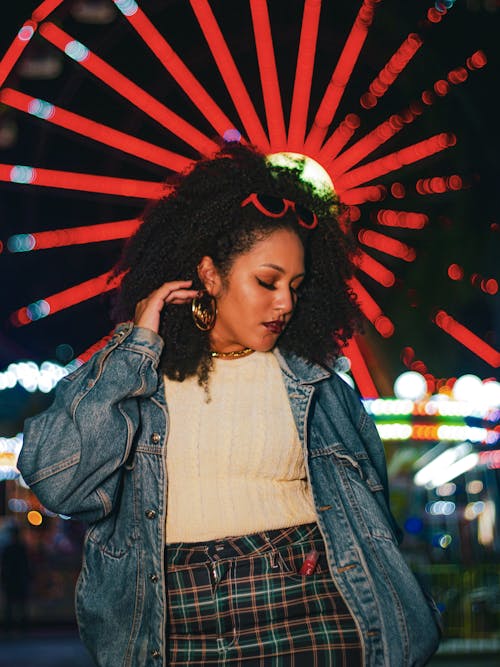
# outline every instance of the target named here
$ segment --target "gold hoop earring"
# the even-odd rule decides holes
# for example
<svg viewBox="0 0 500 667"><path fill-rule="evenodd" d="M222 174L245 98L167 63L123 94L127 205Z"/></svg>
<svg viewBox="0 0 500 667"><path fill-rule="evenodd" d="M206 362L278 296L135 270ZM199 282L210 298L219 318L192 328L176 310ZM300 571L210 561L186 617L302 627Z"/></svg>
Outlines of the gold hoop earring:
<svg viewBox="0 0 500 667"><path fill-rule="evenodd" d="M202 290L192 299L192 315L194 323L199 330L204 331L209 331L214 328L217 314L216 299L206 291Z"/></svg>

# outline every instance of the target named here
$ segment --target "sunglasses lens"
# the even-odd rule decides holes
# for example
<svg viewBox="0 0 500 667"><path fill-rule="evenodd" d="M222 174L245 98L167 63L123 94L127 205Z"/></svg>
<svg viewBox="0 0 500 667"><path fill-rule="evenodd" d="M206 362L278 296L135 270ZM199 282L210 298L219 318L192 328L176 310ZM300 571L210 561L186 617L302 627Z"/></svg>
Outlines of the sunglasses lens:
<svg viewBox="0 0 500 667"><path fill-rule="evenodd" d="M317 219L314 213L307 208L301 205L296 203L295 206L295 210L298 216L304 225L311 228L317 226Z"/></svg>
<svg viewBox="0 0 500 667"><path fill-rule="evenodd" d="M285 209L286 205L283 199L269 195L258 194L257 198L261 206L271 214L275 215L279 215L283 213Z"/></svg>

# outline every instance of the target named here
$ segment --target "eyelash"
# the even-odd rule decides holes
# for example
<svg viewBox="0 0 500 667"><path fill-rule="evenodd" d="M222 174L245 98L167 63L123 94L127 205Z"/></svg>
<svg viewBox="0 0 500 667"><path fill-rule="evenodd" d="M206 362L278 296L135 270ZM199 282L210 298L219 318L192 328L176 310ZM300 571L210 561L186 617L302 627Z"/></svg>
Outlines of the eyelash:
<svg viewBox="0 0 500 667"><path fill-rule="evenodd" d="M276 287L272 284L267 283L257 278L257 283L266 289L272 291L276 290ZM296 294L300 288L300 286L297 288L290 288L293 293Z"/></svg>
<svg viewBox="0 0 500 667"><path fill-rule="evenodd" d="M269 290L273 291L277 288L273 285L275 284L270 284L263 281L259 279L257 279L257 282L263 287Z"/></svg>

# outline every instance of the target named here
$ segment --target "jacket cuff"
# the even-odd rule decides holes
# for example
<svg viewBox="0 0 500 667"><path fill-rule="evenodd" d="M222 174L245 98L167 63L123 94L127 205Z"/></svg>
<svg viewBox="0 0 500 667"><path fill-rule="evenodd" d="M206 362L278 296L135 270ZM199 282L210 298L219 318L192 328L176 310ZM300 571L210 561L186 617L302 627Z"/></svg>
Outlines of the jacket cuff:
<svg viewBox="0 0 500 667"><path fill-rule="evenodd" d="M159 334L148 328L136 326L131 322L125 322L118 325L115 330L112 338L119 344L125 343L126 346L132 346L135 348L139 348L143 351L147 350L154 355L160 356L163 349L164 343L163 339Z"/></svg>

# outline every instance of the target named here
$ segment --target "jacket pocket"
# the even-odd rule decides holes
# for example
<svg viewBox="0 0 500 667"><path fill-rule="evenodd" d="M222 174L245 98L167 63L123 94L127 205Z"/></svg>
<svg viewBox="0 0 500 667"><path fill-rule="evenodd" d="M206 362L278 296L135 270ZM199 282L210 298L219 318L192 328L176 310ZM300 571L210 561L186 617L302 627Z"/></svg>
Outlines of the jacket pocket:
<svg viewBox="0 0 500 667"><path fill-rule="evenodd" d="M128 515L116 507L113 512L106 517L98 521L90 526L87 532L86 537L87 542L97 548L103 553L115 559L119 559L125 556L137 540L134 531L134 517L132 513Z"/></svg>
<svg viewBox="0 0 500 667"><path fill-rule="evenodd" d="M130 651L130 645L136 638L136 629L144 610L144 583L140 575L138 549L133 549L119 559L109 556L87 539L85 546L83 563L75 593L75 607L80 635L97 665L104 667L130 666L135 663Z"/></svg>
<svg viewBox="0 0 500 667"><path fill-rule="evenodd" d="M347 502L348 510L358 514L361 522L372 537L379 539L388 540L397 544L398 540L386 505L383 486L366 453L348 451L342 443L335 443L310 453L312 458L322 457L325 466L333 466Z"/></svg>

